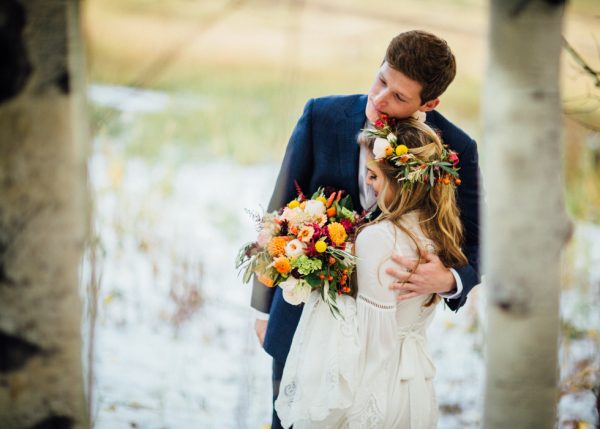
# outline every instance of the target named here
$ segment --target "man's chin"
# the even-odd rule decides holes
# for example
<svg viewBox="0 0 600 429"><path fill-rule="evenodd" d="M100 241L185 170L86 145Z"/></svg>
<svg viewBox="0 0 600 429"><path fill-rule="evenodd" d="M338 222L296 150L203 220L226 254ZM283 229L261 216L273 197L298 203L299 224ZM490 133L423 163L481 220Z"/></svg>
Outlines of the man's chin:
<svg viewBox="0 0 600 429"><path fill-rule="evenodd" d="M380 113L373 109L371 109L367 108L365 113L368 120L373 123L380 119L381 115Z"/></svg>

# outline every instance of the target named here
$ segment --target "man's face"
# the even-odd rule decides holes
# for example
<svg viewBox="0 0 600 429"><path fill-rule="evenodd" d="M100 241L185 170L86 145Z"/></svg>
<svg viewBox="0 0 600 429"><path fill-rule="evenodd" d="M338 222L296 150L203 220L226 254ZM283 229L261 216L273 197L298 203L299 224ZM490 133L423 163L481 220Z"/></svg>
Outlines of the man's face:
<svg viewBox="0 0 600 429"><path fill-rule="evenodd" d="M389 66L385 61L381 66L376 76L368 95L368 101L366 107L366 115L369 120L373 122L380 118L381 114L386 114L390 117L399 118L405 118L410 116L418 110L425 111L432 110L439 103L439 99L432 100L422 105L420 97L422 85Z"/></svg>

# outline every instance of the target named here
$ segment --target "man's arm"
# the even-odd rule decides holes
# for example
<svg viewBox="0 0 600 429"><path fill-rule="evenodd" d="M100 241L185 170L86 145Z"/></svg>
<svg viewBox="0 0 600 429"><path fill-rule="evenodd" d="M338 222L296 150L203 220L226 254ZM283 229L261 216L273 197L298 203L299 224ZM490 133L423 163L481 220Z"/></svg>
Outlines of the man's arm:
<svg viewBox="0 0 600 429"><path fill-rule="evenodd" d="M307 190L313 165L312 152L312 130L311 119L314 100L310 99L306 104L303 113L295 127L288 143L273 193L267 209L271 211L279 209L296 196L295 180L303 190ZM251 299L251 307L263 313L269 313L275 289L267 287L254 278Z"/></svg>
<svg viewBox="0 0 600 429"><path fill-rule="evenodd" d="M462 249L468 260L468 265L454 269L461 279L462 287L462 293L457 297L445 300L448 306L455 311L465 304L468 293L481 281L480 274L480 203L482 191L478 152L476 144L473 140L471 145L460 155L460 176L462 183L458 186L463 188L458 193L458 202L461 212L461 219L463 226L463 244Z"/></svg>

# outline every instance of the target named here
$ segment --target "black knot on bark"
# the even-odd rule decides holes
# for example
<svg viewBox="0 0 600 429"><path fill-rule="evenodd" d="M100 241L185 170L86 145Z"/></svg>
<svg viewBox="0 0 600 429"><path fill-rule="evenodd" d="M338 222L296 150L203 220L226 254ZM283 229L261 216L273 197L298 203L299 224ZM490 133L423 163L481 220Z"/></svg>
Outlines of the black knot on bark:
<svg viewBox="0 0 600 429"><path fill-rule="evenodd" d="M43 352L40 347L21 338L1 332L0 333L0 372L5 373L18 370L24 367L29 360L35 356L39 355Z"/></svg>
<svg viewBox="0 0 600 429"><path fill-rule="evenodd" d="M0 103L15 96L23 89L31 73L32 69L28 59L24 41L23 31L26 20L25 11L22 5L18 2L14 0L4 0L0 2L0 52L2 52L2 61L0 61Z"/></svg>
<svg viewBox="0 0 600 429"><path fill-rule="evenodd" d="M33 426L29 429L71 429L74 425L74 421L72 418L65 416L52 416L47 418L46 418Z"/></svg>

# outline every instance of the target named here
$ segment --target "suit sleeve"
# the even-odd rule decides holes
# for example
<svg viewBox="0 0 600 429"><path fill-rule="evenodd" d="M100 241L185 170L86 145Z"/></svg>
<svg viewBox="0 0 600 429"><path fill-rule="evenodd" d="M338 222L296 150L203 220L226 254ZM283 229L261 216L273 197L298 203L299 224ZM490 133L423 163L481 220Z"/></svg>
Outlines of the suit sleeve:
<svg viewBox="0 0 600 429"><path fill-rule="evenodd" d="M447 304L452 310L456 311L466 302L467 296L473 287L480 283L480 210L479 206L481 186L479 164L479 160L476 143L473 141L466 150L459 154L460 162L460 169L459 174L462 182L460 191L458 195L458 202L461 212L461 218L464 230L464 237L463 250L469 262L465 267L455 268L462 281L463 289L459 297L445 300Z"/></svg>
<svg viewBox="0 0 600 429"><path fill-rule="evenodd" d="M272 196L268 205L267 211L277 210L297 196L294 180L298 182L302 190L309 192L310 177L313 167L312 130L313 98L305 105L303 113L295 127L288 143ZM275 288L266 287L254 278L253 283L251 301L251 307L263 313L269 313L274 294Z"/></svg>

